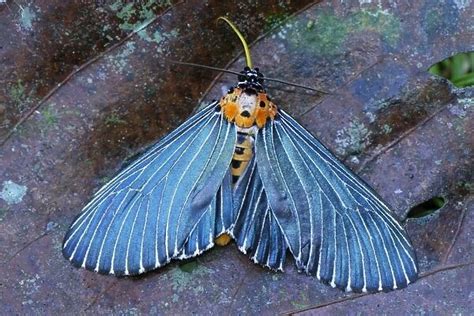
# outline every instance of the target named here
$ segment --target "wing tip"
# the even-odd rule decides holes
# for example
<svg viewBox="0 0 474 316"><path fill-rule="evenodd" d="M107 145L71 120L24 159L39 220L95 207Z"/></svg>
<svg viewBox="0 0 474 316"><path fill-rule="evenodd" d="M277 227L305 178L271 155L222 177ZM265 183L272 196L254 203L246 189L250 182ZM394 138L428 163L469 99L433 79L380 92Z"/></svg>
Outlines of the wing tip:
<svg viewBox="0 0 474 316"><path fill-rule="evenodd" d="M82 269L102 275L112 275L116 277L131 276L137 276L156 269L164 265L159 263L157 264L155 263L131 269L125 266L121 267L101 266L97 264L91 264L86 262L88 261L83 258L79 259L76 257L71 256L69 252L63 248L63 256L76 268Z"/></svg>
<svg viewBox="0 0 474 316"><path fill-rule="evenodd" d="M132 268L124 266L117 266L111 267L110 265L102 266L96 263L92 264L88 263L88 260L74 256L74 249L70 247L65 247L63 243L62 252L63 256L75 267L84 269L102 275L112 275L116 277L131 276L131 277L140 275L159 268L170 262L173 259L169 257L166 258L165 262L154 261L149 264L142 265ZM212 242L204 248L198 249L192 254L187 254L182 252L177 256L172 258L178 260L186 260L195 257L212 248L215 244Z"/></svg>
<svg viewBox="0 0 474 316"><path fill-rule="evenodd" d="M284 259L282 260L278 260L278 265L274 265L269 262L268 260L264 263L259 261L257 257L256 253L249 257L249 260L258 265L264 268L268 268L270 270L274 272L284 272ZM253 250L249 247L242 246L238 246L238 249L244 254L249 255L252 251Z"/></svg>
<svg viewBox="0 0 474 316"><path fill-rule="evenodd" d="M355 284L350 281L343 282L339 282L330 278L325 278L309 272L305 271L307 275L314 276L323 284L329 286L333 288L337 288L345 292L362 293L373 293L390 292L395 290L399 290L405 288L410 284L414 283L418 278L418 274L416 273L409 275L406 280L401 281L397 280L392 284L382 283L378 285L374 286L367 284ZM299 272L302 273L303 271Z"/></svg>
<svg viewBox="0 0 474 316"><path fill-rule="evenodd" d="M196 248L196 249L193 253L189 254L186 254L186 250L183 248L181 252L176 256L175 255L174 259L181 260L186 260L200 255L206 251L214 247L216 245L215 244L212 240L206 247L202 248ZM170 260L167 262L168 263Z"/></svg>

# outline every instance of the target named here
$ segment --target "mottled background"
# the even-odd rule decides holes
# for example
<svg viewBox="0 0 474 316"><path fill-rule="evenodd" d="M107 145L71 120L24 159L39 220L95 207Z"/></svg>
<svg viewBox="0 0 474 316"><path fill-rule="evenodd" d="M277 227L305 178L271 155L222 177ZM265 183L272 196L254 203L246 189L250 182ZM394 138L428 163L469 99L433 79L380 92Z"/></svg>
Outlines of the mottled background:
<svg viewBox="0 0 474 316"><path fill-rule="evenodd" d="M61 0L2 1L0 8L0 314L60 314L71 313L162 314L341 313L368 312L434 314L474 314L473 177L473 118L474 88L455 88L448 80L427 73L430 66L459 52L474 51L474 2L470 0L420 1L240 1L233 5L230 1L123 1ZM127 160L183 122L199 105L221 96L223 87L236 81L232 75L170 64L171 59L240 70L244 65L240 43L228 27L215 21L223 14L235 22L251 43L254 62L266 75L328 91L327 96L275 83L268 84L268 91L277 105L288 111L379 192L388 201L407 229L417 251L422 276L416 283L400 291L369 295L346 293L319 283L316 279L298 274L289 260L284 273L274 273L255 265L233 245L215 249L192 261L176 263L138 278L120 278L102 276L72 267L60 254L62 239L73 218L87 201ZM439 196L446 203L427 212L409 212L414 206Z"/></svg>

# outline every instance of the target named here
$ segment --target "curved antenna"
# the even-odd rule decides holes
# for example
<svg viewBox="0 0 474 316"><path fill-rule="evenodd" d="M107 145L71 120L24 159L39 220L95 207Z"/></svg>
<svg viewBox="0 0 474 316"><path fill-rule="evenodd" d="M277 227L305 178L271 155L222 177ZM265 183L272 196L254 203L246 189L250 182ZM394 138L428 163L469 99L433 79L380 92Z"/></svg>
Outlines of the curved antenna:
<svg viewBox="0 0 474 316"><path fill-rule="evenodd" d="M244 37L238 29L230 20L225 17L221 16L216 20L222 20L226 22L229 25L239 38L243 46L245 54L246 62L247 66L251 69L253 69L251 57L249 48L247 43Z"/></svg>
<svg viewBox="0 0 474 316"><path fill-rule="evenodd" d="M184 62L172 60L166 60L166 61L171 63L180 65L189 66L217 71L225 73L228 73L236 75L242 75L242 73L226 69L210 66L193 63L188 62ZM286 81L274 78L270 78L264 77L263 80L267 81L271 81L281 83L287 85L305 89L308 90L314 91L318 93L331 95L332 93L306 86Z"/></svg>
<svg viewBox="0 0 474 316"><path fill-rule="evenodd" d="M174 60L165 60L168 62L175 64L187 66L190 66L198 68L208 69L225 73L228 73L238 75L243 75L239 72L230 70L216 67L199 64L187 62L183 62Z"/></svg>

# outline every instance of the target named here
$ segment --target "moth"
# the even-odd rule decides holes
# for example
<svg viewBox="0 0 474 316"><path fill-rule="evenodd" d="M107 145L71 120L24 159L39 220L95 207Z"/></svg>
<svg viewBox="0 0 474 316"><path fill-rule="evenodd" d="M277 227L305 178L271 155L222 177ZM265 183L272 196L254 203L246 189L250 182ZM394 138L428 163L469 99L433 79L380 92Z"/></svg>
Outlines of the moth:
<svg viewBox="0 0 474 316"><path fill-rule="evenodd" d="M163 266L175 259L186 259L199 255L216 244L224 245L234 240L239 250L248 255L256 263L277 271L283 271L286 256L292 257L298 270L347 291L375 292L402 288L416 279L418 271L414 250L405 231L393 216L389 208L373 190L339 161L310 133L271 100L264 87L265 78L258 68L253 69L247 44L237 28L226 18L220 18L230 25L242 41L246 54L247 66L238 75L238 84L219 100L208 105L150 148L99 190L70 226L63 243L63 255L75 265L101 273L118 275L137 275Z"/></svg>

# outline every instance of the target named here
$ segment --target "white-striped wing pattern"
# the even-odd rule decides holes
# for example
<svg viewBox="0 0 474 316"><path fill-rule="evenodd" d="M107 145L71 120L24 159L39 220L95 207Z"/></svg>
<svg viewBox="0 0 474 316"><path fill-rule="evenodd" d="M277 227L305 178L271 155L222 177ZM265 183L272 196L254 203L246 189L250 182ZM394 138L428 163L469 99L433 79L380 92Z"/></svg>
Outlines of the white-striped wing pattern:
<svg viewBox="0 0 474 316"><path fill-rule="evenodd" d="M231 160L236 137L236 127L224 119L218 110L217 103L214 103L191 118L162 140L152 147L141 157L122 171L98 192L73 223L65 238L63 249L64 256L76 265L102 273L121 275L135 275L162 266L174 258L184 258L198 254L212 246L216 235L215 211L223 208L216 207L216 196ZM228 192L229 187L222 190Z"/></svg>
<svg viewBox="0 0 474 316"><path fill-rule="evenodd" d="M407 235L384 203L362 180L358 178L342 164L319 142L284 111L280 110L277 119L268 122L259 132L256 139L256 154L258 170L267 197L271 212L282 231L288 247L295 259L298 268L335 287L356 291L378 291L402 288L417 278L417 267L414 252Z"/></svg>
<svg viewBox="0 0 474 316"><path fill-rule="evenodd" d="M193 257L212 247L216 238L224 233L230 234L241 251L248 254L253 261L274 270L283 270L287 250L291 253L299 269L335 287L350 291L380 291L401 288L415 280L418 272L414 252L408 237L385 204L366 184L343 165L315 138L282 110L255 134L255 154L236 184L232 185L230 166L237 140L237 127L223 117L216 101L191 118L147 151L137 160L122 171L99 191L74 221L64 240L63 253L74 264L97 272L119 275L135 275L160 267L172 260Z"/></svg>

